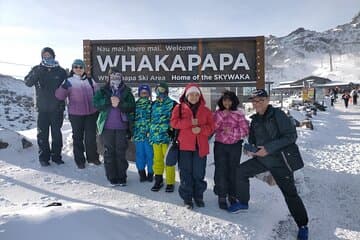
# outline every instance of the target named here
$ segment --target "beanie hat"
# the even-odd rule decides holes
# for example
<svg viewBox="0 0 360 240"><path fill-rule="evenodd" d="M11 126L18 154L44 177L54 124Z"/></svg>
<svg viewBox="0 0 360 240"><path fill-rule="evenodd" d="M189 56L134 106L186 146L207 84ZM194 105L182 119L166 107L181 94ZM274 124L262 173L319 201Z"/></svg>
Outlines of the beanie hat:
<svg viewBox="0 0 360 240"><path fill-rule="evenodd" d="M138 89L138 95L140 96L141 91L147 91L150 97L151 95L151 90L150 86L146 84L143 84L139 86Z"/></svg>
<svg viewBox="0 0 360 240"><path fill-rule="evenodd" d="M201 93L199 88L195 86L191 86L191 87L187 89L185 94L186 98L190 93L196 93L201 94Z"/></svg>
<svg viewBox="0 0 360 240"><path fill-rule="evenodd" d="M110 67L109 74L109 80L121 80L122 82L123 78L123 75L121 71L113 67L111 69Z"/></svg>
<svg viewBox="0 0 360 240"><path fill-rule="evenodd" d="M165 89L167 94L169 92L169 88L167 83L165 82L160 82L157 87L160 87Z"/></svg>
<svg viewBox="0 0 360 240"><path fill-rule="evenodd" d="M49 47L46 47L42 49L41 54L41 58L43 58L43 54L46 52L48 52L54 59L55 57L55 53L53 49Z"/></svg>
<svg viewBox="0 0 360 240"><path fill-rule="evenodd" d="M72 64L72 67L77 66L82 66L85 70L85 62L84 64L83 60L79 59L75 59Z"/></svg>

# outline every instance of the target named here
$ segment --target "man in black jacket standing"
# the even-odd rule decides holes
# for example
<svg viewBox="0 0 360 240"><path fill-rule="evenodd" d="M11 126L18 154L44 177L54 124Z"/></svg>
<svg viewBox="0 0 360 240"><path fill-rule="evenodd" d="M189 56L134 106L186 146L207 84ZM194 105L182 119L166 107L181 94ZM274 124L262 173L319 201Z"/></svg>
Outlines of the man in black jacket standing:
<svg viewBox="0 0 360 240"><path fill-rule="evenodd" d="M42 60L40 64L32 68L28 75L25 78L25 84L29 87L35 86L36 96L36 108L38 112L37 125L37 140L39 148L39 159L41 166L48 166L50 159L57 164L62 164L64 163L61 156L62 145L63 147L61 129L63 122L65 103L66 102L58 100L55 96L55 91L67 77L66 71L60 67L58 63L55 59L55 54L52 48L46 47L41 51ZM51 129L51 133L52 139L51 148L50 150L49 137L49 126Z"/></svg>
<svg viewBox="0 0 360 240"><path fill-rule="evenodd" d="M298 240L308 240L308 216L304 205L297 192L294 182L294 177L293 173L286 165L281 154L281 149L294 143L297 138L296 128L284 112L277 108L272 107L269 103L269 98L267 92L262 89L257 89L252 93L251 100L256 113L251 116L252 119L250 127L249 142L255 148L254 152L248 152L248 154L254 157L238 166L237 173L237 185L236 189L238 202L231 205L228 210L233 213L237 213L241 210L248 209L248 203L250 198L249 189L249 178L261 173L268 171L272 174L285 199L290 212L299 227Z"/></svg>

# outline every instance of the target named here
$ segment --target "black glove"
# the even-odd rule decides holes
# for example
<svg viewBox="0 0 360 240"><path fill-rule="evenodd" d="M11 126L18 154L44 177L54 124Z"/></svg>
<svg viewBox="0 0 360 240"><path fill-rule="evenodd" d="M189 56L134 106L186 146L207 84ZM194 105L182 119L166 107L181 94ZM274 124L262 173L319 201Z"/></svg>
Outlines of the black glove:
<svg viewBox="0 0 360 240"><path fill-rule="evenodd" d="M62 88L67 89L72 86L70 82L71 81L69 81L66 79L61 86Z"/></svg>
<svg viewBox="0 0 360 240"><path fill-rule="evenodd" d="M174 131L174 129L170 128L167 130L167 133L172 140L173 140L175 136Z"/></svg>

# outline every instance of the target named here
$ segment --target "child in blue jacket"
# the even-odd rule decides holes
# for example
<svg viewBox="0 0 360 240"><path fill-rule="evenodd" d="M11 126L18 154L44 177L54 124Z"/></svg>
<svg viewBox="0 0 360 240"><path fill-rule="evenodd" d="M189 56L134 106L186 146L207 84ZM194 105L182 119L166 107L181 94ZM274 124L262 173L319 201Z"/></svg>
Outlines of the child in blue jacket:
<svg viewBox="0 0 360 240"><path fill-rule="evenodd" d="M153 167L152 169L153 161L153 150L152 146L149 142L149 134L151 118L151 108L152 104L151 99L151 89L149 85L143 84L138 87L138 94L139 98L136 102L135 118L134 131L134 138L136 149L136 167L137 167L140 179L140 182L148 181L151 182L153 181ZM147 167L147 173L146 175L145 167Z"/></svg>

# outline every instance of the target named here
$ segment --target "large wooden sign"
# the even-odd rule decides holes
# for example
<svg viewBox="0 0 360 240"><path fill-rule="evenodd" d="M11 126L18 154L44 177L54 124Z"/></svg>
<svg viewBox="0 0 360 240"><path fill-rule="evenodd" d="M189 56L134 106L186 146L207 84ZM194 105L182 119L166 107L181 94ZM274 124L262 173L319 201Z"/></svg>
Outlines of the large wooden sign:
<svg viewBox="0 0 360 240"><path fill-rule="evenodd" d="M108 72L111 67L115 67L121 71L127 84L135 86L140 83L155 84L162 80L166 80L170 86L180 86L190 82L197 82L203 86L215 86L220 84L223 86L237 86L252 83L259 87L264 88L264 36L257 37L221 38L187 39L120 40L84 40L84 58L88 71L97 82L105 82L108 78Z"/></svg>

